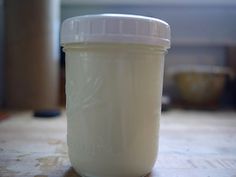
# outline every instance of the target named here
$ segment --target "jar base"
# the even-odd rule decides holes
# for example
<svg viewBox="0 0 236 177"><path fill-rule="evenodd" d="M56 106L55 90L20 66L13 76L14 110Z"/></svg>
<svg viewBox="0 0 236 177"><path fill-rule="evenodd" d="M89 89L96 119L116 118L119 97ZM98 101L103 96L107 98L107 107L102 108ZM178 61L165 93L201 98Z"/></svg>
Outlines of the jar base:
<svg viewBox="0 0 236 177"><path fill-rule="evenodd" d="M76 173L80 176L78 177L149 177L150 172L144 173L144 175L137 175L139 176L133 175L135 176L131 175L126 175L128 176L124 175L126 176L122 175L114 175L108 176L100 175L96 175L85 173L77 172L75 169Z"/></svg>

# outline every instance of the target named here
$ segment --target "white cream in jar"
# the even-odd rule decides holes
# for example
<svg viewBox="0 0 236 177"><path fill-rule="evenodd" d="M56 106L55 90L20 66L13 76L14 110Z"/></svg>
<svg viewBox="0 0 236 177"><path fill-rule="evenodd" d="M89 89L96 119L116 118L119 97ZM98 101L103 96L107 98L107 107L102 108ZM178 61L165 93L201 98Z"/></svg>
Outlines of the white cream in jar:
<svg viewBox="0 0 236 177"><path fill-rule="evenodd" d="M158 149L159 126L161 103L162 85L165 53L170 44L170 32L168 24L160 20L146 17L129 15L108 14L75 17L67 20L63 23L62 30L62 44L66 53L66 86L68 129L68 143L69 155L72 165L77 172L83 176L100 177L137 177L142 176L150 172L156 160Z"/></svg>

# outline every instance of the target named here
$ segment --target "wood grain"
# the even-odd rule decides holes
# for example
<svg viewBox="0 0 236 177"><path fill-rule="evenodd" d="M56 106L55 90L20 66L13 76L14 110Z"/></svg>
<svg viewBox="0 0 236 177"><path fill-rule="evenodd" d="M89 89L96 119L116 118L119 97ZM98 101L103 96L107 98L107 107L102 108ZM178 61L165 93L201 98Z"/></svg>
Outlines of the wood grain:
<svg viewBox="0 0 236 177"><path fill-rule="evenodd" d="M205 112L183 111L174 110L163 114L161 122L160 141L159 156L153 171L147 177L236 177L236 112ZM38 119L32 118L31 113L20 113L12 115L10 119L0 122L0 177L7 177L78 177L71 166L67 155L66 136L66 118L64 114L60 118L54 119Z"/></svg>

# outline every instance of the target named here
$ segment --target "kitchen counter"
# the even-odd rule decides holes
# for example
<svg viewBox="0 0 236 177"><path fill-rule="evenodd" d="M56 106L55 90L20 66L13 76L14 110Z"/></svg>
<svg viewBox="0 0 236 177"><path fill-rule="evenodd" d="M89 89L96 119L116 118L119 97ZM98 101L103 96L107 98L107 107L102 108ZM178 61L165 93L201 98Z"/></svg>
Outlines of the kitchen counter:
<svg viewBox="0 0 236 177"><path fill-rule="evenodd" d="M162 114L161 123L159 156L155 166L149 177L236 177L236 112L203 112L174 110ZM71 167L67 154L66 137L66 118L64 114L58 118L46 119L33 118L31 113L18 113L10 116L10 118L0 122L0 177L75 177L77 176Z"/></svg>

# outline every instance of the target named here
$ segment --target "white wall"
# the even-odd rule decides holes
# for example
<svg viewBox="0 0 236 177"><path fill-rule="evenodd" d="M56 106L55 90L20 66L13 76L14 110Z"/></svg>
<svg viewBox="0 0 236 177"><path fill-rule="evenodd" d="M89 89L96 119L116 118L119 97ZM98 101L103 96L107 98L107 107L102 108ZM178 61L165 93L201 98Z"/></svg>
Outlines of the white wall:
<svg viewBox="0 0 236 177"><path fill-rule="evenodd" d="M196 1L190 0L144 0L128 0L130 1L124 0L115 1L113 0L62 0L62 4L74 4L72 5L79 4L100 4L105 5L103 4L118 5L148 5L171 5L235 5L236 3L236 1L234 0L200 0Z"/></svg>
<svg viewBox="0 0 236 177"><path fill-rule="evenodd" d="M201 5L197 6L181 5L183 6L167 5L144 5L140 6L126 5L82 5L77 4L73 5L62 5L62 19L74 16L87 14L106 13L127 13L143 15L155 17L160 18L167 21L170 25L172 30L172 41L173 45L193 45L197 46L208 45L221 46L236 45L236 5L232 6L206 6Z"/></svg>
<svg viewBox="0 0 236 177"><path fill-rule="evenodd" d="M102 0L98 1L97 5L89 5L89 0L86 5L81 4L74 0L70 0L71 4L67 1L63 1L62 8L62 20L63 20L69 17L88 14L105 13L123 13L143 15L160 18L166 21L170 24L172 32L172 47L169 51L169 53L166 57L166 68L179 64L195 64L218 65L222 66L226 65L226 54L225 50L227 46L236 46L236 1L227 0L225 1L209 0L205 1L201 0L194 3L187 3L183 0L178 4L168 3L176 0L169 0L164 3L157 3L153 5L122 5L122 3L116 3L116 5L103 5L102 2L110 0ZM165 74L164 85L166 91L171 90L173 84L170 78ZM210 3L214 1L217 3ZM151 2L150 0L146 2Z"/></svg>

